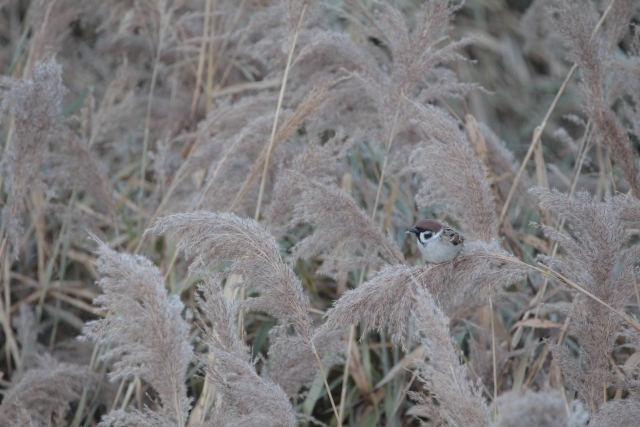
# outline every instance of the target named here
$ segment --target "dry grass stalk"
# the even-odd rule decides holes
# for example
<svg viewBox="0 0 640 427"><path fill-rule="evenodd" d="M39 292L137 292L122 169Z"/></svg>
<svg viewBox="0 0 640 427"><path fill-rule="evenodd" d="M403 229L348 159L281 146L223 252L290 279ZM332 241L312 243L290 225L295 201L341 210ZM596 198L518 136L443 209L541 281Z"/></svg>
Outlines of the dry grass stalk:
<svg viewBox="0 0 640 427"><path fill-rule="evenodd" d="M266 176L274 143L277 127L283 99L286 88L287 80L297 40L307 7L307 3L305 2L299 17L296 29L293 35L293 39L290 44L286 67L285 68L280 91L270 138L267 147L266 158L265 158L257 204L255 213L254 220L258 221L260 217L260 213L266 182Z"/></svg>

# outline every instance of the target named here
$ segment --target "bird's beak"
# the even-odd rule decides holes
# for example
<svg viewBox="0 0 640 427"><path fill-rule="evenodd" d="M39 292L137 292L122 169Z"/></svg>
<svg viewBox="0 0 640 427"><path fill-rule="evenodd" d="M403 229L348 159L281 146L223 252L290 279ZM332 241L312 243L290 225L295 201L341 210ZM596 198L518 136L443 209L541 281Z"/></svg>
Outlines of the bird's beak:
<svg viewBox="0 0 640 427"><path fill-rule="evenodd" d="M406 233L406 234L413 233L417 235L418 233L419 235L419 231L415 228L417 227L411 227Z"/></svg>

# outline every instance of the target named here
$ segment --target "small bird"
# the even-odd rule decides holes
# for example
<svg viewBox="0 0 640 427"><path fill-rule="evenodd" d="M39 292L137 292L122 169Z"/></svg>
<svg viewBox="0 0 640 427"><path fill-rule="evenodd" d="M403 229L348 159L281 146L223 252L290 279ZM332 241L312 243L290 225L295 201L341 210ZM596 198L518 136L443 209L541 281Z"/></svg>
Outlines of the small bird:
<svg viewBox="0 0 640 427"><path fill-rule="evenodd" d="M464 237L459 233L435 220L428 219L424 219L419 221L411 228L406 232L416 234L417 238L418 246L425 260L429 263L442 263L451 261L457 257L464 243Z"/></svg>

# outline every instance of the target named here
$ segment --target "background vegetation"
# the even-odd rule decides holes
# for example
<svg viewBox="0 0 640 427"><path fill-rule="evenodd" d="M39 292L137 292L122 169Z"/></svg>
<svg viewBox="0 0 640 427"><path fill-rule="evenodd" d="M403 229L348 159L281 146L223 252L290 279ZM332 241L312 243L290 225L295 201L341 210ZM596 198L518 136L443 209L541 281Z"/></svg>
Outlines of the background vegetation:
<svg viewBox="0 0 640 427"><path fill-rule="evenodd" d="M0 0L0 168L0 325L0 426L102 425L179 426L409 425L488 426L633 426L640 419L638 270L640 215L638 160L640 71L639 2L632 0L407 1L127 0ZM420 218L436 218L465 234L465 250L450 264L424 265L414 240L404 232Z"/></svg>

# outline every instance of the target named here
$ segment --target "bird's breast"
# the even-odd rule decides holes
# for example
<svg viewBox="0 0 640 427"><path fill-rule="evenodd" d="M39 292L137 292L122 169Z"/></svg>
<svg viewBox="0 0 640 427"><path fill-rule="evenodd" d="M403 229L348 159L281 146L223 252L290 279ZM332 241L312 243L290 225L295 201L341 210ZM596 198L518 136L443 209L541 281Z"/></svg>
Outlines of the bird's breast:
<svg viewBox="0 0 640 427"><path fill-rule="evenodd" d="M450 243L441 242L441 239L436 239L419 245L420 250L425 260L430 263L441 263L451 261L457 256L461 249L461 245L454 245Z"/></svg>

